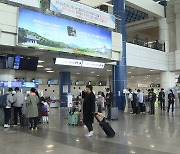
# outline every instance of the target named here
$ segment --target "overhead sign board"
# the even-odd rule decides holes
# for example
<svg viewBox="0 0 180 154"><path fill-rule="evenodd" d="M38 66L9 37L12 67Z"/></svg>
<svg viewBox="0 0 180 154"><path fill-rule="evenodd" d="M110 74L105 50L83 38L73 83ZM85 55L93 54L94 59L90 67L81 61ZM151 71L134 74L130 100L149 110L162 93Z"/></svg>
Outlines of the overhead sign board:
<svg viewBox="0 0 180 154"><path fill-rule="evenodd" d="M56 58L55 63L56 64L60 65L75 66L83 67L96 68L104 68L105 64L106 63L96 62L90 61L80 60L74 59L60 58Z"/></svg>
<svg viewBox="0 0 180 154"><path fill-rule="evenodd" d="M95 57L99 57L111 59L112 40L112 36L111 31L106 29L78 22L50 15L44 14L43 13L31 10L21 8L19 9L18 28L18 45L25 47L30 47L61 52L72 53L86 55Z"/></svg>
<svg viewBox="0 0 180 154"><path fill-rule="evenodd" d="M104 68L105 64L106 63L97 62L87 61L83 61L82 66L83 67L96 68Z"/></svg>
<svg viewBox="0 0 180 154"><path fill-rule="evenodd" d="M10 1L22 4L34 7L40 8L40 0L8 0Z"/></svg>
<svg viewBox="0 0 180 154"><path fill-rule="evenodd" d="M99 10L100 9L95 9L86 5L81 4L76 2L74 2L70 0L51 0L50 5L50 10L55 12L69 16L76 18L93 23L107 27L114 29L115 27L115 16L111 14L107 13L104 12Z"/></svg>
<svg viewBox="0 0 180 154"><path fill-rule="evenodd" d="M82 66L82 60L71 59L61 58L56 58L55 64L62 65L76 66Z"/></svg>

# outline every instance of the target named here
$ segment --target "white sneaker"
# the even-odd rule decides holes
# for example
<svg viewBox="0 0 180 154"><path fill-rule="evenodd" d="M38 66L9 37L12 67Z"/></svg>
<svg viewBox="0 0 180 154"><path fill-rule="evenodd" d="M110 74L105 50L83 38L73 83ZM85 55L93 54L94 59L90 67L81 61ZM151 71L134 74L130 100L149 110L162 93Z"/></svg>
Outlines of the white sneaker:
<svg viewBox="0 0 180 154"><path fill-rule="evenodd" d="M84 136L88 137L92 137L93 135L93 131L90 131L89 133Z"/></svg>
<svg viewBox="0 0 180 154"><path fill-rule="evenodd" d="M4 124L4 128L9 128L10 126L8 124Z"/></svg>

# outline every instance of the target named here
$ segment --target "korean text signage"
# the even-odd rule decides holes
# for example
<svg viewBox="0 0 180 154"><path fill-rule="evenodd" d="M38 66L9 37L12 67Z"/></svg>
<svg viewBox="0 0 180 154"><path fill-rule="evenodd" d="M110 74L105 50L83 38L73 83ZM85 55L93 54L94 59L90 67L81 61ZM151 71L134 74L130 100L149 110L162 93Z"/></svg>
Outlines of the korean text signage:
<svg viewBox="0 0 180 154"><path fill-rule="evenodd" d="M62 52L81 54L90 56L106 58L111 59L112 38L111 31L98 27L66 19L44 14L39 12L26 9L19 9L18 30L18 45L25 47L31 47Z"/></svg>
<svg viewBox="0 0 180 154"><path fill-rule="evenodd" d="M102 68L100 69L104 68L105 64L106 63L96 62L90 61L80 60L74 59L60 58L56 58L55 63L56 64L60 65L75 66L83 67L96 68Z"/></svg>
<svg viewBox="0 0 180 154"><path fill-rule="evenodd" d="M22 4L34 7L40 8L40 0L8 0L10 1Z"/></svg>
<svg viewBox="0 0 180 154"><path fill-rule="evenodd" d="M50 6L50 10L59 13L76 18L93 23L115 29L115 16L111 14L103 12L97 9L95 9L91 7L75 2L74 2L70 0L51 0Z"/></svg>

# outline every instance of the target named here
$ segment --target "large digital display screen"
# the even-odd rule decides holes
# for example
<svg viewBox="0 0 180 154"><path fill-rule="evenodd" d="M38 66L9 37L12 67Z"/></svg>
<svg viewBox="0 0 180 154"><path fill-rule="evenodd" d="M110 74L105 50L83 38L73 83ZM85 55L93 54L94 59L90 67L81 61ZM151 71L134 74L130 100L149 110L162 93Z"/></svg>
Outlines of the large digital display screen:
<svg viewBox="0 0 180 154"><path fill-rule="evenodd" d="M42 49L52 50L54 51L71 53L80 54L91 56L111 59L112 40L112 36L111 31L106 29L74 21L50 15L47 15L40 12L19 8L18 31L18 45L25 47L32 47Z"/></svg>

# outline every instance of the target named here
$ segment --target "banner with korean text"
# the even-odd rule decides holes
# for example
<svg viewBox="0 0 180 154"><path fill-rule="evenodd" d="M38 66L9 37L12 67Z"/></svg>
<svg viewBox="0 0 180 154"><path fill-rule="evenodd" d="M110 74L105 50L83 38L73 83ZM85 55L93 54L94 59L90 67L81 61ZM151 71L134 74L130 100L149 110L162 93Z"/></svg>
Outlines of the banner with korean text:
<svg viewBox="0 0 180 154"><path fill-rule="evenodd" d="M74 2L70 0L51 0L50 5L50 10L55 12L69 16L76 18L93 23L107 27L114 29L115 27L115 16L111 14L98 10L100 9L95 9L86 5L81 4L76 2Z"/></svg>

